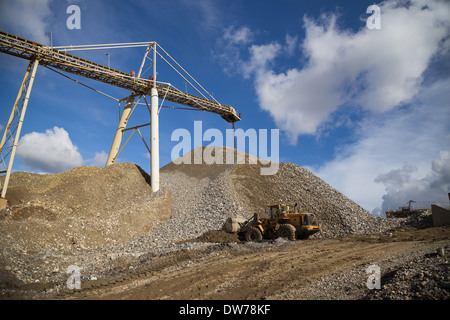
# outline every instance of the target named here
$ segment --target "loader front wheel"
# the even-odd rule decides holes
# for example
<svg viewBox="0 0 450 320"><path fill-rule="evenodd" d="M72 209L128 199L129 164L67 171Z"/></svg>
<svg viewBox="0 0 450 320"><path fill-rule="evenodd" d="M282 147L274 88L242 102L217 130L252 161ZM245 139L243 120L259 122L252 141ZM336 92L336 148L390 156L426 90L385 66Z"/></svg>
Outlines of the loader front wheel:
<svg viewBox="0 0 450 320"><path fill-rule="evenodd" d="M281 225L280 225L277 232L278 232L278 237L285 238L292 241L296 239L296 230L294 226L290 224L283 224Z"/></svg>
<svg viewBox="0 0 450 320"><path fill-rule="evenodd" d="M261 241L263 238L261 231L258 228L254 227L250 227L247 231L245 235L246 241Z"/></svg>

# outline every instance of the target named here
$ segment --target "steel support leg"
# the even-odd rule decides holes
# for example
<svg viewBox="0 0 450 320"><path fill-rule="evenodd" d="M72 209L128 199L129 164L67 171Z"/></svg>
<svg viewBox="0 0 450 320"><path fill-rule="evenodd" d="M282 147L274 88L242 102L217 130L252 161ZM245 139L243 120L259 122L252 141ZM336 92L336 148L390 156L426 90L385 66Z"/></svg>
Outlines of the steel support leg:
<svg viewBox="0 0 450 320"><path fill-rule="evenodd" d="M151 90L151 156L151 185L153 192L157 192L159 189L159 126L158 103L158 91L154 86Z"/></svg>
<svg viewBox="0 0 450 320"><path fill-rule="evenodd" d="M135 97L134 95L130 95L127 99L126 103L119 122L110 152L107 160L106 167L114 163L118 154L124 131L131 113Z"/></svg>
<svg viewBox="0 0 450 320"><path fill-rule="evenodd" d="M151 183L152 191L155 192L159 191L160 186L159 185L159 130L158 97L158 91L156 87L157 72L156 71L157 46L156 41L153 45L153 86L151 90L151 111L150 109L151 117L151 179Z"/></svg>
<svg viewBox="0 0 450 320"><path fill-rule="evenodd" d="M0 153L1 157L0 161L4 164L6 163L6 158L9 157L5 178L0 198L5 199L10 176L21 131L30 95L39 61L37 59L30 62L27 69L21 85L4 132L0 144ZM9 139L12 138L15 130L15 134L12 146L8 146Z"/></svg>

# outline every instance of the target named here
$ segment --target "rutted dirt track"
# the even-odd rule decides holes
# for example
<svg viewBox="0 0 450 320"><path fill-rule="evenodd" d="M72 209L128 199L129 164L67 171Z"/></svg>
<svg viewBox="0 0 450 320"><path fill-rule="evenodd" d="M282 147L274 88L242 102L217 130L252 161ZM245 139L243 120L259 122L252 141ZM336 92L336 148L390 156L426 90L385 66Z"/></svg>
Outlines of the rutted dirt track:
<svg viewBox="0 0 450 320"><path fill-rule="evenodd" d="M402 230L380 235L351 236L334 239L323 239L289 242L281 239L272 242L254 243L225 243L205 246L199 249L168 254L142 262L141 265L127 275L83 283L81 290L59 295L57 299L237 299L361 299L370 298L373 290L369 290L366 285L367 277L366 270L369 265L375 264L380 267L383 287L389 283L388 275L403 268L415 259L438 257L435 251L444 248L445 256L442 257L448 274L448 252L450 248L450 229L444 227L418 230L414 229Z"/></svg>

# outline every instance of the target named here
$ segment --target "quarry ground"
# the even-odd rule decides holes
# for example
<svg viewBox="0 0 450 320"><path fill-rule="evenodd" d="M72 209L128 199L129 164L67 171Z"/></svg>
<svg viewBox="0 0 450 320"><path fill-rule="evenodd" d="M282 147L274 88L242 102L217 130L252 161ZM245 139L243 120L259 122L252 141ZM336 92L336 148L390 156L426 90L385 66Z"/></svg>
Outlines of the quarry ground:
<svg viewBox="0 0 450 320"><path fill-rule="evenodd" d="M82 281L81 289L68 290L65 284L8 284L2 298L11 299L181 299L219 300L236 299L245 300L334 299L448 299L450 287L449 277L450 227L418 229L407 227L389 232L369 235L346 236L330 239L301 240L292 242L283 239L253 243L233 242L233 237L216 230L184 243L191 244L180 250L157 256L142 256L118 267L93 280ZM369 266L376 264L380 269L381 289L368 289L367 282L369 275L366 271ZM53 289L59 285L60 290Z"/></svg>
<svg viewBox="0 0 450 320"><path fill-rule="evenodd" d="M20 172L12 173L7 194L8 206L0 212L0 299L104 300L108 299L255 300L331 300L362 299L385 300L394 299L449 300L450 280L449 272L450 240L450 227L433 227L432 214L428 211L406 218L388 219L374 216L306 169L291 163L280 163L278 173L270 176L260 175L260 165L176 165L172 162L161 169L161 190L153 193L149 183L149 175L132 163L118 163L105 168L82 166L57 174L39 174ZM314 213L323 229L309 239L290 242L284 239L249 243L241 242L237 236L219 231L228 217L244 216L248 218L255 213L264 213L265 205L281 201L298 205L297 210ZM380 280L380 289L368 289L368 278ZM369 266L380 273L367 274Z"/></svg>

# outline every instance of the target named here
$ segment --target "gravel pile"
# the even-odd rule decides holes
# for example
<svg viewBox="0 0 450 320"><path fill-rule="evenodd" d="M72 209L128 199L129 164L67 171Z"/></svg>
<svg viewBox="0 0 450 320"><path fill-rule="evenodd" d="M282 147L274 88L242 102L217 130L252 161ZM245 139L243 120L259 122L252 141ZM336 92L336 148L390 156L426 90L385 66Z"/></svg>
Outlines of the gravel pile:
<svg viewBox="0 0 450 320"><path fill-rule="evenodd" d="M380 260L375 254L372 261L365 263L358 261L353 267L320 277L312 280L304 286L289 288L278 294L267 298L269 299L286 300L295 300L299 299L314 300L448 300L450 296L450 276L449 272L450 262L450 246L447 242L429 246L417 245L416 251L410 252L402 252L384 255ZM368 268L371 264L379 267L380 277L379 287L369 287L369 277Z"/></svg>
<svg viewBox="0 0 450 320"><path fill-rule="evenodd" d="M323 230L313 237L332 237L385 231L404 224L407 219L388 219L375 217L371 214L317 177L309 171L297 165L290 163L280 163L278 172L274 175L260 175L261 164L208 165L204 164L182 164L176 165L172 163L161 169L161 180L163 188L167 188L172 197L172 217L167 221L159 222L153 230L153 241L172 242L197 237L210 230L219 230L227 218L239 216L250 217L256 212L264 215L267 204L278 202L289 203L292 207L297 202L297 211L315 213ZM193 159L192 154L188 154L183 157Z"/></svg>
<svg viewBox="0 0 450 320"><path fill-rule="evenodd" d="M448 300L450 296L450 280L448 271L450 266L449 260L450 256L449 252L450 246L446 246L424 251L419 249L414 255L399 256L385 261L376 261L384 268L380 270L381 281L379 289L375 288L369 290L367 286L368 275L366 271L367 266L360 267L320 278L304 290L294 290L288 291L276 298L289 299L347 300Z"/></svg>
<svg viewBox="0 0 450 320"><path fill-rule="evenodd" d="M446 300L450 299L450 279L449 270L450 266L449 255L450 246L438 247L435 251L433 251L421 254L399 267L393 267L387 270L381 277L381 290L372 290L365 298L375 300L412 300L416 299L433 300Z"/></svg>
<svg viewBox="0 0 450 320"><path fill-rule="evenodd" d="M274 202L297 203L297 210L316 214L324 231L312 237L329 237L385 231L405 223L405 219L384 219L375 217L304 168L291 163L280 163L278 174L264 176L260 174L261 164L212 164L169 164L160 170L161 190L154 194L149 184L149 176L135 165L128 163L118 163L107 168L81 167L53 175L38 175L20 172L12 174L7 197L10 202L8 207L0 212L0 269L26 283L51 281L66 277L65 271L70 264L82 265L85 274L97 275L131 259L150 253L154 255L192 247L199 243L180 243L186 240L196 238L211 230L220 230L227 217L240 216L250 217L254 212L263 213L267 204ZM192 158L192 153L185 156Z"/></svg>
<svg viewBox="0 0 450 320"><path fill-rule="evenodd" d="M78 167L62 173L47 175L18 172L11 175L7 196L9 203L6 209L0 211L0 269L5 270L24 283L30 283L48 281L64 273L69 265L101 265L104 259L117 256L115 248L120 248L132 239L147 233L156 221L169 218L171 213L171 204L169 192L153 194L151 188L147 182L148 177L138 166L128 163L120 163L107 168L91 167Z"/></svg>

